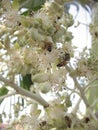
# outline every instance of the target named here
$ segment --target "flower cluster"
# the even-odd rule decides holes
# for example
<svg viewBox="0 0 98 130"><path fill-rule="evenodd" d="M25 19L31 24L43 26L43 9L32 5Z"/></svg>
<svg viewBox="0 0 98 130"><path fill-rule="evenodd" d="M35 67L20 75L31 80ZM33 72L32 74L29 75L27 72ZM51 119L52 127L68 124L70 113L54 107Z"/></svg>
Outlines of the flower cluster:
<svg viewBox="0 0 98 130"><path fill-rule="evenodd" d="M19 125L21 129L32 130L32 129L36 130L40 130L42 129L44 130L54 128L58 130L59 129L67 128L69 124L67 124L65 120L66 120L65 117L67 109L67 108L71 106L70 101L71 103L70 98L70 96L65 94L66 93L62 94L59 93L59 95L57 95L53 101L50 101L50 106L44 110L42 110L39 108L37 103L30 104L30 112L31 113L20 116L19 120L17 121L12 122L12 123L9 128L10 130L10 127L13 130L13 128L11 126L11 125L15 127L15 126L19 127ZM44 115L42 114L43 112L44 114ZM68 104L69 101L69 106Z"/></svg>
<svg viewBox="0 0 98 130"><path fill-rule="evenodd" d="M24 15L24 12L21 11L17 5L14 9L14 2L6 1L3 0L2 3L1 18L0 22L1 26L0 35L0 55L0 59L1 57L0 63L1 65L5 64L7 77L12 80L18 75L25 77L26 75L30 75L32 82L29 90L33 93L39 94L40 92L45 94L49 92L54 92L62 91L62 87L66 86L66 79L67 71L65 65L70 61L70 57L73 56L73 49L71 43L72 37L72 33L68 32L68 28L73 24L73 19L71 15L67 12L65 12L64 8L64 4L67 0L61 0L47 1L40 10L36 11L31 15L28 10L28 15ZM37 130L50 128L61 123L60 128L64 123L66 126L63 113L64 114L66 110L65 99L63 103L61 103L62 96L61 99L51 102L51 106L47 109L44 117L39 119L40 112L37 107L33 109L30 115L23 116L20 120L19 124L14 125L16 130L16 127L22 129L30 130L31 129ZM51 123L51 117L54 120ZM0 71L4 73L2 68ZM3 55L2 51L6 52ZM58 115L54 113L57 111ZM21 86L21 81L19 83ZM14 108L15 110L15 105Z"/></svg>
<svg viewBox="0 0 98 130"><path fill-rule="evenodd" d="M8 72L9 75L15 75L20 74L23 76L27 75L25 74L30 74L38 78L42 72L45 75L49 74L51 78L47 79L53 87L54 86L62 84L62 82L65 82L64 79L66 76L66 70L65 66L70 59L70 56L74 55L73 54L73 49L71 45L72 34L68 31L68 27L72 25L73 23L72 16L67 13L65 13L63 5L64 3L62 0L60 5L58 1L53 1L55 2L46 2L43 7L32 15L23 16L17 9L10 8L14 6L9 6L9 10L8 8L7 10L5 5L4 8L5 10L6 8L6 13L1 15L4 17L4 22L2 22L2 25L5 26L7 35L2 35L1 39L2 43L1 44L5 43L4 44L4 48L7 52L7 56L9 56L8 60L5 62L7 62ZM58 47L58 43L62 44L60 45L62 46ZM39 82L43 82L43 80ZM37 82L35 81L33 80L33 82Z"/></svg>

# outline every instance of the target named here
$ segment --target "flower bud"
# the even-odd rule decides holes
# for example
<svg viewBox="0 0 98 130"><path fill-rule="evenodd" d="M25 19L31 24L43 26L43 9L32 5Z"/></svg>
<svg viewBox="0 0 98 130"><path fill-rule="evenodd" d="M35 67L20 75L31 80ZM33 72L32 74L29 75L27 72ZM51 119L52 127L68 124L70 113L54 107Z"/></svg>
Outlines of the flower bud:
<svg viewBox="0 0 98 130"><path fill-rule="evenodd" d="M47 73L39 73L35 75L32 75L32 79L31 77L32 81L32 82L36 82L41 83L49 80L50 75Z"/></svg>
<svg viewBox="0 0 98 130"><path fill-rule="evenodd" d="M40 82L39 87L42 93L48 93L50 91L51 87L51 86L50 82L46 81L48 82L41 83Z"/></svg>

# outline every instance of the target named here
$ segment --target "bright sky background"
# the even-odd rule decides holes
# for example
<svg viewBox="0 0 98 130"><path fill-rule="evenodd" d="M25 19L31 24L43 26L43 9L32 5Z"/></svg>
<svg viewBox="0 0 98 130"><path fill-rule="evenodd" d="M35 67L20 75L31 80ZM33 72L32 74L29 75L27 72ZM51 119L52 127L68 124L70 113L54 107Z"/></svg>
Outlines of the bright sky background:
<svg viewBox="0 0 98 130"><path fill-rule="evenodd" d="M85 10L85 9L80 6L79 5L80 9L78 13L78 15L77 12L76 7L72 5L70 11L71 15L72 14L75 19L75 24L68 30L71 30L73 34L74 38L72 41L74 45L78 47L79 50L83 49L86 45L89 49L91 46L91 37L89 31L89 27L85 25L89 25L91 21L91 19L90 14L86 11ZM78 27L78 22L80 22L80 24ZM77 15L77 17L75 16Z"/></svg>

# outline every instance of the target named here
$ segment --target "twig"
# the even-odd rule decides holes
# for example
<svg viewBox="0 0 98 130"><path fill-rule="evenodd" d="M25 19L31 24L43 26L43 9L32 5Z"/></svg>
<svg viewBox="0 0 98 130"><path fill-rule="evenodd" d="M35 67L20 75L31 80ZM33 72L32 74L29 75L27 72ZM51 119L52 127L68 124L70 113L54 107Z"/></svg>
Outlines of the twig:
<svg viewBox="0 0 98 130"><path fill-rule="evenodd" d="M13 92L9 94L7 94L5 95L0 97L0 100L4 99L11 96L16 94L16 91Z"/></svg>
<svg viewBox="0 0 98 130"><path fill-rule="evenodd" d="M73 70L74 71L71 65L70 64L70 68L67 64L66 66L66 70L67 69L70 75L73 79L75 84L75 87L80 91L80 95L86 106L86 108L88 108L89 113L94 120L96 121L98 119L96 117L92 112L91 108L85 95L84 90L79 84L75 76L75 75L72 74Z"/></svg>
<svg viewBox="0 0 98 130"><path fill-rule="evenodd" d="M75 93L79 95L80 95L80 93L74 89L76 89L77 88L72 89L68 87L65 88L67 89L73 93Z"/></svg>
<svg viewBox="0 0 98 130"><path fill-rule="evenodd" d="M72 113L75 114L76 114L76 113L79 108L80 103L82 99L80 98L79 98L74 108L73 109Z"/></svg>
<svg viewBox="0 0 98 130"><path fill-rule="evenodd" d="M4 82L6 85L11 87L15 89L18 94L23 95L32 99L38 102L45 107L48 107L50 105L40 96L42 95L35 94L28 91L22 88L16 84L9 80L3 77L2 76L1 74L0 77L0 81Z"/></svg>
<svg viewBox="0 0 98 130"><path fill-rule="evenodd" d="M87 92L89 88L97 86L98 85L92 86L90 86L91 84L97 80L98 80L98 77L95 78L85 86L83 87L85 90L85 94Z"/></svg>
<svg viewBox="0 0 98 130"><path fill-rule="evenodd" d="M92 103L91 108L93 108L94 107L97 102L98 104L98 98Z"/></svg>
<svg viewBox="0 0 98 130"><path fill-rule="evenodd" d="M98 84L93 84L95 85L89 86L89 87L85 89L85 93L91 88L93 88L98 87Z"/></svg>
<svg viewBox="0 0 98 130"><path fill-rule="evenodd" d="M75 87L80 91L80 95L86 106L87 107L89 107L89 104L86 97L84 93L84 89L80 86L75 76L70 73L74 71L71 65L69 66L71 67L67 66L66 67L66 68L68 71L70 75L73 79L75 84Z"/></svg>

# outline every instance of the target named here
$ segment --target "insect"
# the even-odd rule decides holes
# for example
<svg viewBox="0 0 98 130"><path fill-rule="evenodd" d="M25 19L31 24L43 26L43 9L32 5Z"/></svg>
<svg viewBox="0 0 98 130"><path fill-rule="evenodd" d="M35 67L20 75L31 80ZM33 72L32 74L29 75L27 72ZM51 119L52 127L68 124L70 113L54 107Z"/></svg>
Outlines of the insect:
<svg viewBox="0 0 98 130"><path fill-rule="evenodd" d="M39 125L42 127L46 125L48 123L46 121L42 121Z"/></svg>
<svg viewBox="0 0 98 130"><path fill-rule="evenodd" d="M66 115L65 117L65 121L67 125L68 128L70 128L72 124L72 121L70 117Z"/></svg>
<svg viewBox="0 0 98 130"><path fill-rule="evenodd" d="M44 42L43 49L45 49L50 52L52 51L52 43L50 42Z"/></svg>
<svg viewBox="0 0 98 130"><path fill-rule="evenodd" d="M96 32L95 31L95 36L98 37L98 33Z"/></svg>
<svg viewBox="0 0 98 130"><path fill-rule="evenodd" d="M60 63L57 64L57 67L61 67L66 65L70 59L70 54L69 53L65 53L64 57L63 58L60 62Z"/></svg>

